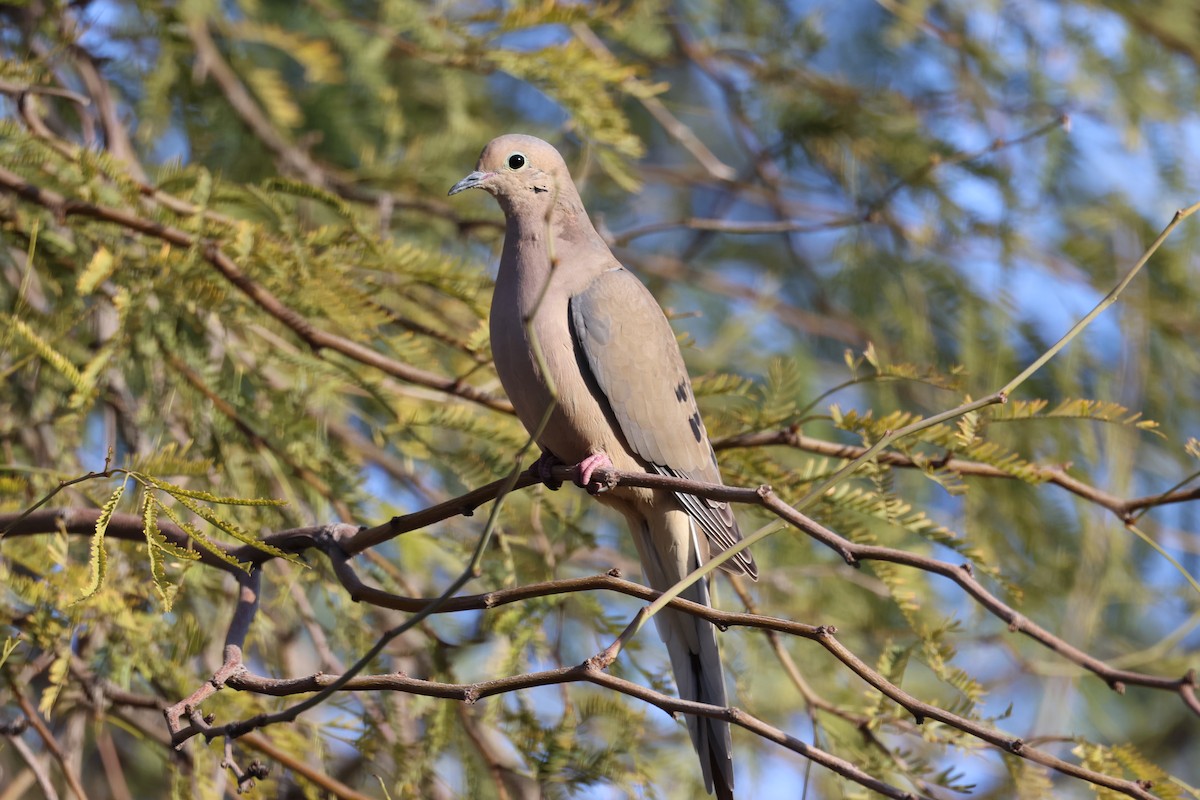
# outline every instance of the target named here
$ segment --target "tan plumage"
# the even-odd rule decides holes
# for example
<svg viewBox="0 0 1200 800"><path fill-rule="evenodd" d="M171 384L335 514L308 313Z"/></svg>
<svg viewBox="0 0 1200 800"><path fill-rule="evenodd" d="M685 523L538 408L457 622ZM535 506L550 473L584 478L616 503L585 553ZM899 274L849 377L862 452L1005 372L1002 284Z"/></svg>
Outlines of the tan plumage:
<svg viewBox="0 0 1200 800"><path fill-rule="evenodd" d="M558 404L538 441L544 451L571 465L603 452L617 470L642 470L711 482L722 480L673 331L656 301L640 281L620 265L591 224L564 162L553 146L532 136L509 135L492 140L484 149L475 170L449 192L479 187L495 196L506 216L505 240L491 312L491 341L497 371L523 425L534 432L557 391ZM708 558L710 550L721 551L742 538L728 505L687 495L621 487L597 498L622 513L629 525L650 585L660 590L669 587ZM655 617L668 651L681 697L720 706L728 705L714 628L709 622L668 610ZM726 723L688 716L688 729L701 761L706 787L720 797L732 797L733 775L730 732ZM757 567L747 551L724 566L757 577ZM700 582L682 596L709 605L708 583ZM544 373L534 351L541 350Z"/></svg>

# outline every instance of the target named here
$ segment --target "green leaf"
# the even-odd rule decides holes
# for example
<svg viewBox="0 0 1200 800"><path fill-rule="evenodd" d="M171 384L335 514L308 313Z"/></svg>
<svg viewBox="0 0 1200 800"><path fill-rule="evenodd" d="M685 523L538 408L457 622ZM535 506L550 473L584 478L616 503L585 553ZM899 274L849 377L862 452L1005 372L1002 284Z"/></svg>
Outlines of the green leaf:
<svg viewBox="0 0 1200 800"><path fill-rule="evenodd" d="M1003 406L993 406L992 421L1001 422L1034 419L1071 418L1091 420L1132 427L1153 433L1161 438L1165 435L1158 430L1159 424L1152 420L1143 419L1141 412L1132 411L1119 403L1087 399L1067 399L1049 411L1045 410L1050 403L1044 399L1027 401L1011 401Z"/></svg>
<svg viewBox="0 0 1200 800"><path fill-rule="evenodd" d="M182 519L174 509L167 505L159 503L159 508L179 527L187 533L191 541L199 547L219 559L246 572L250 572L250 565L238 561L221 547L208 538L205 534L193 525Z"/></svg>
<svg viewBox="0 0 1200 800"><path fill-rule="evenodd" d="M230 32L241 41L260 42L274 47L294 60L303 67L306 81L312 83L339 83L343 81L341 60L336 52L332 49L328 40L321 38L311 38L275 25L250 19L244 19L230 25Z"/></svg>
<svg viewBox="0 0 1200 800"><path fill-rule="evenodd" d="M93 254L88 264L80 274L77 280L77 290L80 295L90 295L102 282L110 277L115 267L115 260L111 252L105 246L100 246Z"/></svg>
<svg viewBox="0 0 1200 800"><path fill-rule="evenodd" d="M70 651L57 654L47 670L48 684L41 694L38 705L38 711L44 716L49 718L56 701L65 685L69 673L70 659Z"/></svg>
<svg viewBox="0 0 1200 800"><path fill-rule="evenodd" d="M214 466L211 458L188 457L188 452L192 449L193 442L171 442L135 459L131 465L130 474L145 476L166 474L193 477L203 477L208 475Z"/></svg>
<svg viewBox="0 0 1200 800"><path fill-rule="evenodd" d="M191 490L151 476L139 476L151 485L177 498L187 498L217 505L246 506L265 506L278 507L288 505L286 500L267 498L245 498L230 496L220 496L201 490Z"/></svg>
<svg viewBox="0 0 1200 800"><path fill-rule="evenodd" d="M298 565L304 565L303 561L293 555L262 541L248 532L243 530L234 523L219 516L210 509L206 508L185 494L172 494L179 502L195 514L231 536L261 551Z"/></svg>
<svg viewBox="0 0 1200 800"><path fill-rule="evenodd" d="M286 81L276 70L264 67L253 67L242 71L242 75L247 83L252 89L273 122L283 128L290 129L299 125L303 120L302 112L294 100L292 92Z"/></svg>
<svg viewBox="0 0 1200 800"><path fill-rule="evenodd" d="M1181 789L1172 782L1169 774L1156 764L1145 758L1132 743L1111 746L1110 751L1114 759L1131 774L1134 780L1152 784L1155 793L1164 800L1177 800L1183 797Z"/></svg>
<svg viewBox="0 0 1200 800"><path fill-rule="evenodd" d="M3 647L0 650L0 668L2 668L9 658L19 645L21 641L20 635L13 637L6 637Z"/></svg>
<svg viewBox="0 0 1200 800"><path fill-rule="evenodd" d="M1046 767L1023 758L1011 757L1005 757L1004 762L1016 788L1016 800L1054 800L1056 795L1049 771Z"/></svg>
<svg viewBox="0 0 1200 800"><path fill-rule="evenodd" d="M165 537L157 523L157 510L160 504L149 490L143 490L143 530L148 542L148 553L156 591L162 601L166 611L171 611L178 587L168 583L163 557L164 553L184 561L200 560L200 555L197 551L181 548Z"/></svg>
<svg viewBox="0 0 1200 800"><path fill-rule="evenodd" d="M91 580L80 597L73 601L72 605L80 603L92 597L102 586L107 571L107 556L104 546L104 537L112 517L125 489L126 484L124 480L113 492L102 508L95 525L95 532L92 539L89 562L91 566Z"/></svg>
<svg viewBox="0 0 1200 800"><path fill-rule="evenodd" d="M4 323L12 332L22 339L32 348L34 352L68 380L78 392L83 393L89 392L92 387L86 384L83 377L70 359L55 348L23 321L8 315L0 315L0 322Z"/></svg>

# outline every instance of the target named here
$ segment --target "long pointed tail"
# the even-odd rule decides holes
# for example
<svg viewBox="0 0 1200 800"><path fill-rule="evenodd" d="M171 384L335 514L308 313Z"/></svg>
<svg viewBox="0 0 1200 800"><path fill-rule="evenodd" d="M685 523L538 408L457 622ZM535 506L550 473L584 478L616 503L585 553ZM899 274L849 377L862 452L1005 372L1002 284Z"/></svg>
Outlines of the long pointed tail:
<svg viewBox="0 0 1200 800"><path fill-rule="evenodd" d="M714 626L706 620L668 609L655 616L658 632L667 647L680 698L723 707L728 705L723 673ZM675 507L643 518L629 520L646 575L652 587L661 590L668 588L699 565L699 551L695 528L687 513ZM732 740L728 723L710 718L688 715L686 721L691 738L701 763L706 789L722 800L733 800ZM684 599L710 606L708 581L700 581L683 593Z"/></svg>

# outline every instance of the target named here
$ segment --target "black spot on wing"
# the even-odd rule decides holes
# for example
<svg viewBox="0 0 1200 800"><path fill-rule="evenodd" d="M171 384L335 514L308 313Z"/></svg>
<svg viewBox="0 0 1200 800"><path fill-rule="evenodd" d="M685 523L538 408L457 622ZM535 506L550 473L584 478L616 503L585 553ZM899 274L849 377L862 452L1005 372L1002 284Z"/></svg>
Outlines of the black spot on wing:
<svg viewBox="0 0 1200 800"><path fill-rule="evenodd" d="M643 285L628 271L615 267L598 275L586 288L569 299L570 324L578 360L590 369L589 386L596 386L596 396L606 401L606 415L631 452L648 461L711 479L720 474L709 463L711 448L695 403L694 392L667 319Z"/></svg>

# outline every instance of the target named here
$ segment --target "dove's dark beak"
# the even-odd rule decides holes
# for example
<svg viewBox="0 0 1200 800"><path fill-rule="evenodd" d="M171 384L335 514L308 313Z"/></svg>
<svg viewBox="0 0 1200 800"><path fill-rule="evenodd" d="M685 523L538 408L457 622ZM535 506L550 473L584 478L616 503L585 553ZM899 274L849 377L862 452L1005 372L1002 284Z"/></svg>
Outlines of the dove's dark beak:
<svg viewBox="0 0 1200 800"><path fill-rule="evenodd" d="M448 195L453 195L465 190L473 188L480 188L482 184L492 173L481 171L476 171L471 173L458 182L449 190Z"/></svg>

